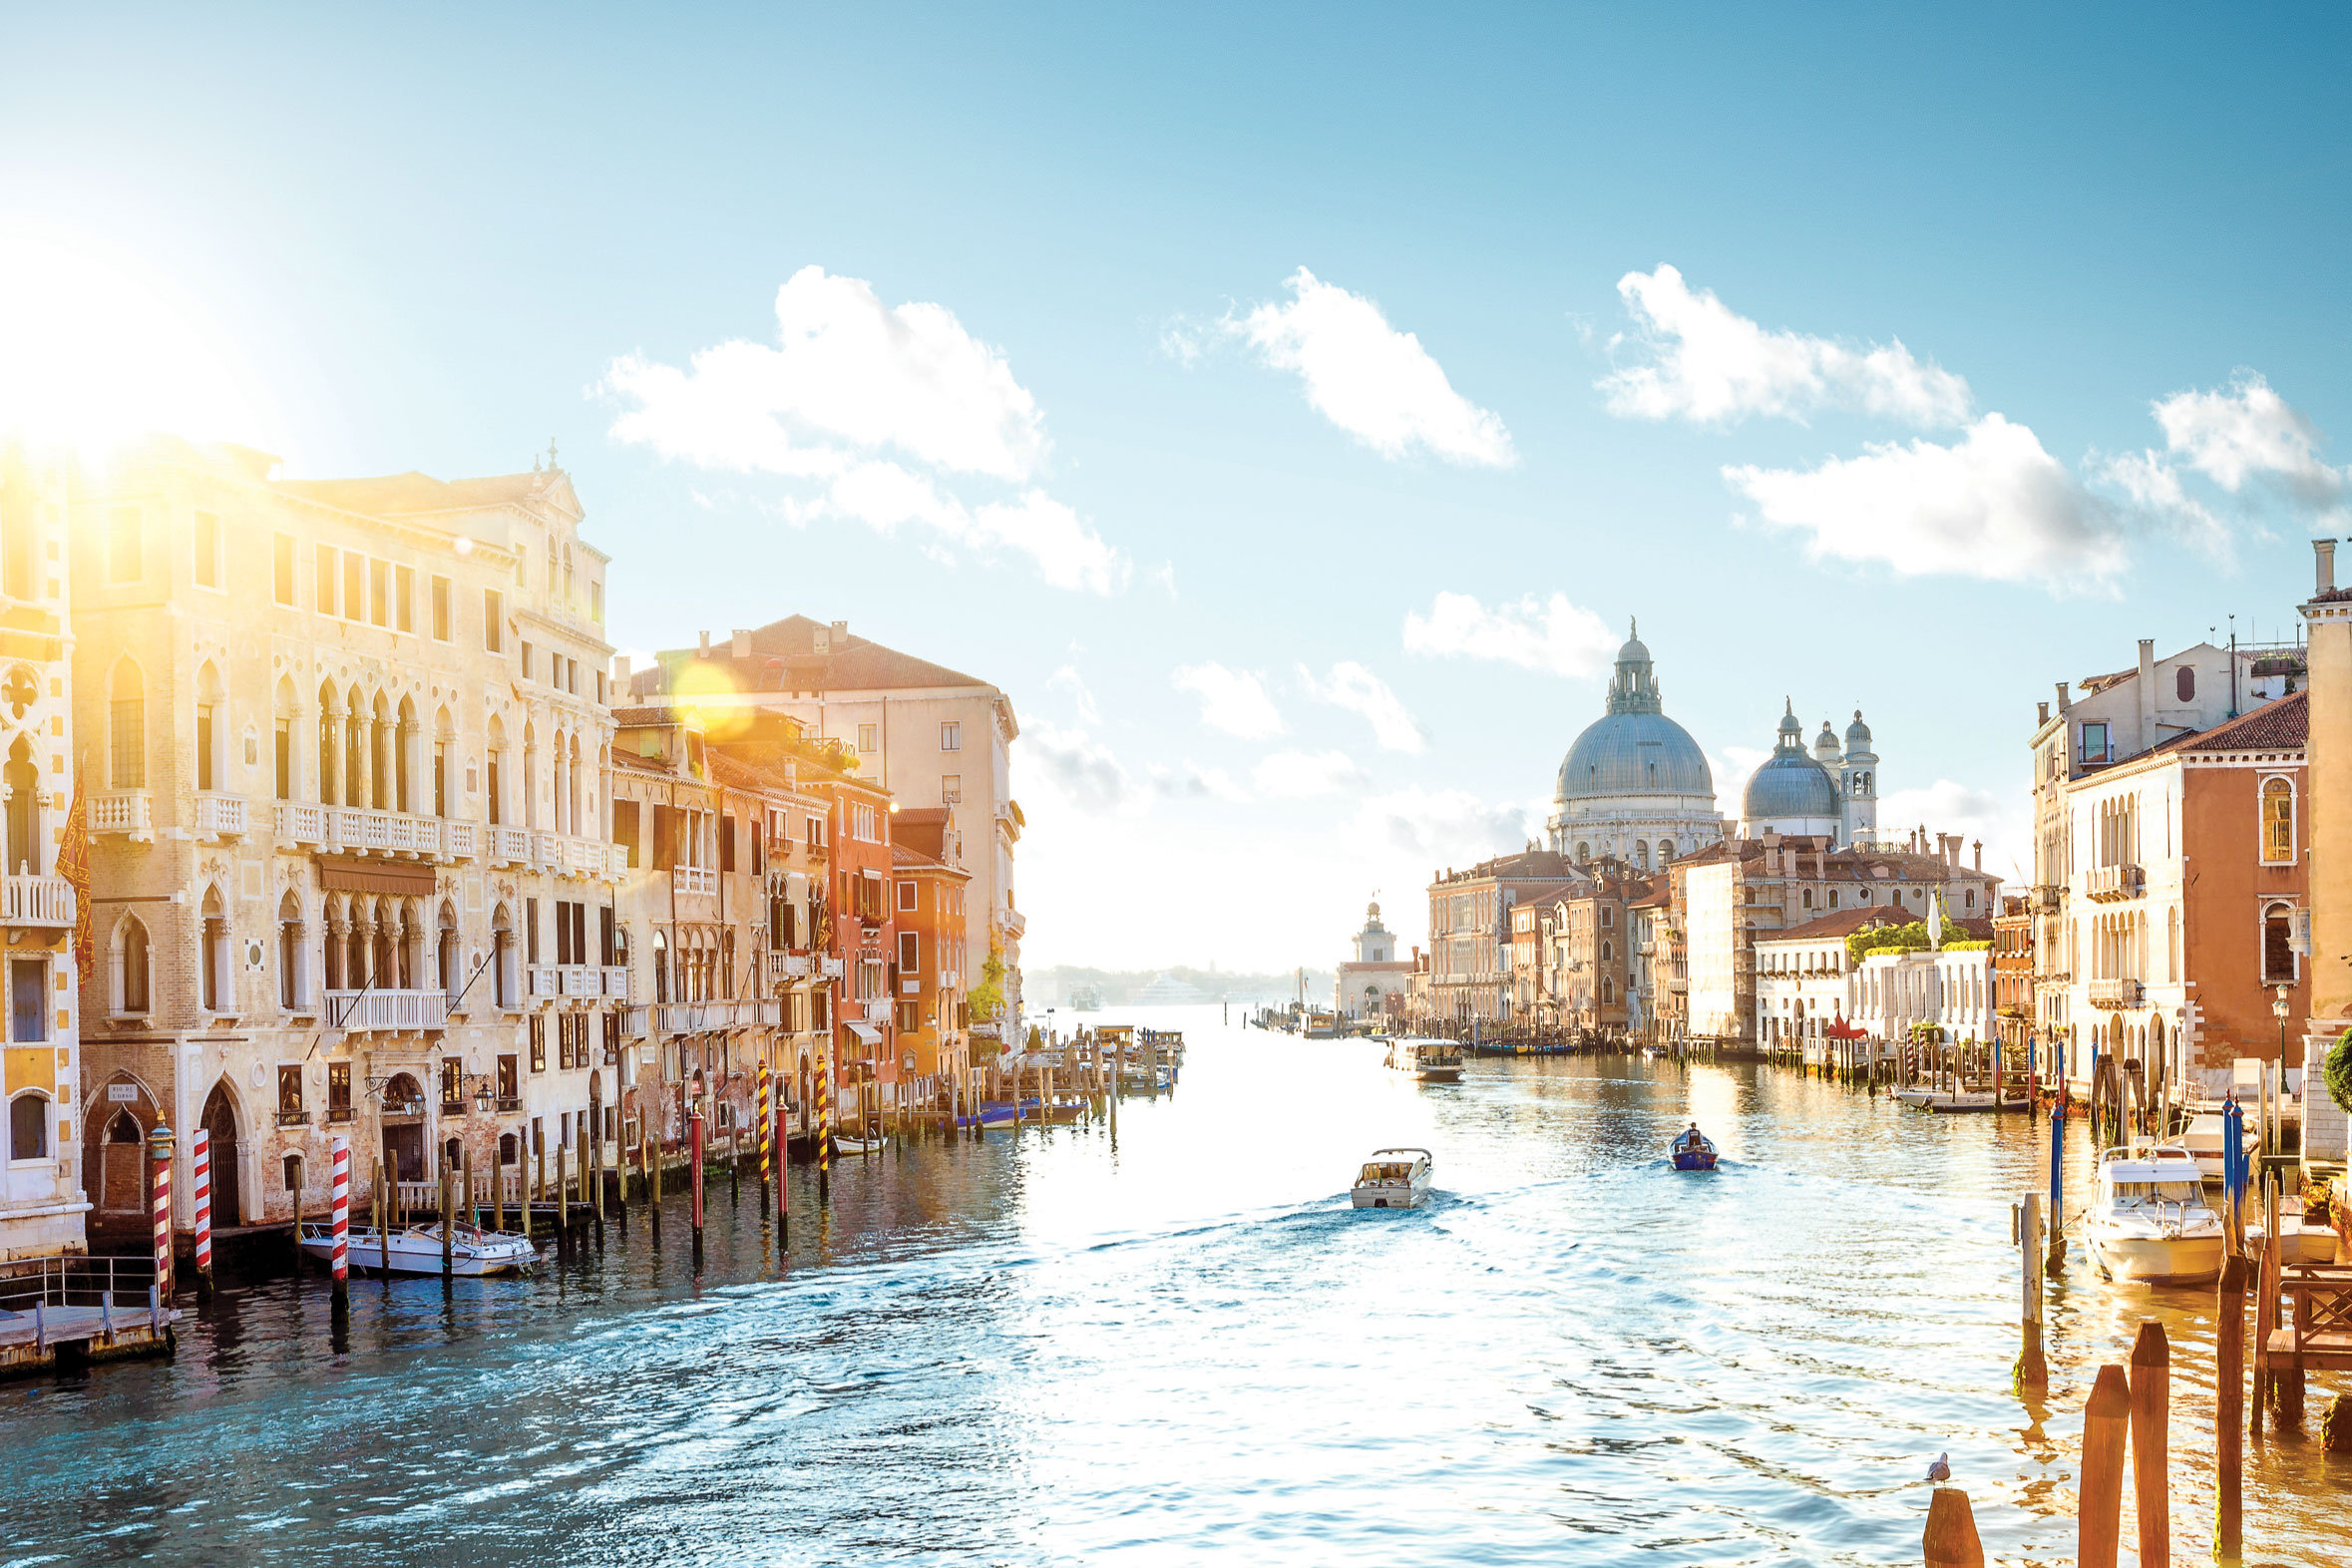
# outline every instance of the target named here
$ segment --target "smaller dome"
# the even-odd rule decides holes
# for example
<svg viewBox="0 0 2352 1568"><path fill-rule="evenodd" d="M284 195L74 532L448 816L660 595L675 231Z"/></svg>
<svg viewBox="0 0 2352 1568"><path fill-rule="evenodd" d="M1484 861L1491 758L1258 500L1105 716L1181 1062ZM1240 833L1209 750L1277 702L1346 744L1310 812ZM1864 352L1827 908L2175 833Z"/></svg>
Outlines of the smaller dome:
<svg viewBox="0 0 2352 1568"><path fill-rule="evenodd" d="M1834 822L1841 816L1836 787L1824 767L1801 751L1778 753L1754 772L1744 792L1742 817L1752 830L1770 823L1825 819Z"/></svg>
<svg viewBox="0 0 2352 1568"><path fill-rule="evenodd" d="M1844 733L1848 745L1860 744L1866 746L1872 739L1871 731L1863 720L1861 710L1857 708L1854 712L1853 720Z"/></svg>
<svg viewBox="0 0 2352 1568"><path fill-rule="evenodd" d="M1834 762L1840 758L1837 738L1828 721L1824 719L1822 726L1813 743L1813 753L1816 759L1824 763Z"/></svg>
<svg viewBox="0 0 2352 1568"><path fill-rule="evenodd" d="M1793 715L1792 702L1784 698L1784 714L1777 727L1778 734L1783 737L1793 739L1801 736L1801 724Z"/></svg>

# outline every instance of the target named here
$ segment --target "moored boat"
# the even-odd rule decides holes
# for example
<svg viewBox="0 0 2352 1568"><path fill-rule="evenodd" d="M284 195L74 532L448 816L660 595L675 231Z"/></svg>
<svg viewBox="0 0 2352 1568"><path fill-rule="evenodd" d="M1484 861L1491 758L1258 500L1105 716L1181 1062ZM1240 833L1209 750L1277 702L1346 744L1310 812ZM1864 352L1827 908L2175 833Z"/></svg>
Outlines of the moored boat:
<svg viewBox="0 0 2352 1568"><path fill-rule="evenodd" d="M1353 1208L1400 1209L1416 1207L1427 1198L1433 1173L1433 1158L1426 1149L1398 1147L1375 1150L1365 1164L1352 1188Z"/></svg>
<svg viewBox="0 0 2352 1568"><path fill-rule="evenodd" d="M1386 1059L1387 1065L1422 1082L1458 1082L1462 1072L1462 1048L1458 1043L1440 1038L1401 1036L1390 1041Z"/></svg>
<svg viewBox="0 0 2352 1568"><path fill-rule="evenodd" d="M346 1266L356 1271L439 1275L442 1271L442 1230L438 1221L379 1233L372 1225L351 1225L346 1232ZM457 1223L451 1231L451 1272L456 1275L483 1276L525 1271L537 1258L537 1247L528 1237ZM301 1228L300 1249L307 1256L330 1263L334 1249L331 1221L304 1221Z"/></svg>
<svg viewBox="0 0 2352 1568"><path fill-rule="evenodd" d="M2225 1233L2220 1216L2206 1203L2196 1166L2185 1147L2173 1143L2135 1148L2114 1147L2101 1154L2095 1194L2083 1221L2091 1261L2111 1280L2156 1285L2196 1285L2212 1282L2221 1266Z"/></svg>
<svg viewBox="0 0 2352 1568"><path fill-rule="evenodd" d="M1713 1172L1717 1167L1719 1153L1712 1141L1705 1136L1694 1122L1674 1140L1671 1150L1673 1166L1677 1171Z"/></svg>
<svg viewBox="0 0 2352 1568"><path fill-rule="evenodd" d="M2223 1155L2225 1131L2222 1113L2201 1112L2192 1115L2186 1127L2175 1139L2193 1161L2204 1182L2218 1184L2224 1180ZM2261 1143L2260 1128L2252 1118L2245 1118L2241 1123L2244 1158L2249 1169L2256 1163Z"/></svg>

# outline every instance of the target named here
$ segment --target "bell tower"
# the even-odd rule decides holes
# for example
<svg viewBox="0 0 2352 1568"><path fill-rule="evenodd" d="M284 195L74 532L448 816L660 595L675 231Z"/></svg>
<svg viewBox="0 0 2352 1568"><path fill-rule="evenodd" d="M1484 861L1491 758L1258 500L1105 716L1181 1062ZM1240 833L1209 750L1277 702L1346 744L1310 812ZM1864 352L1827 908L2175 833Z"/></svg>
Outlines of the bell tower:
<svg viewBox="0 0 2352 1568"><path fill-rule="evenodd" d="M1841 804L1843 845L1875 839L1877 798L1876 768L1880 760L1872 749L1872 736L1858 707L1845 733L1845 748L1838 770Z"/></svg>

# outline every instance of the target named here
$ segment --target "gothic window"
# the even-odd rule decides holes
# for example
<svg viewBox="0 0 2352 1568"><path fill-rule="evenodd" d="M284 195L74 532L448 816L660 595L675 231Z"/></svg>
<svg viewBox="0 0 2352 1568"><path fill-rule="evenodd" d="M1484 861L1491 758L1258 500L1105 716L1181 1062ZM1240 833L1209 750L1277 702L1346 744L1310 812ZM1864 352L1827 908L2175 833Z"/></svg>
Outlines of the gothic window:
<svg viewBox="0 0 2352 1568"><path fill-rule="evenodd" d="M109 774L112 788L135 789L145 787L144 683L139 667L126 658L117 663L110 684Z"/></svg>
<svg viewBox="0 0 2352 1568"><path fill-rule="evenodd" d="M216 888L208 889L201 906L199 949L199 1004L205 1011L220 1012L229 1010L230 985L228 929L223 902Z"/></svg>
<svg viewBox="0 0 2352 1568"><path fill-rule="evenodd" d="M112 991L113 1011L122 1014L139 1014L151 1010L149 933L136 916L126 915L116 928L110 966L114 972Z"/></svg>
<svg viewBox="0 0 2352 1568"><path fill-rule="evenodd" d="M2264 910L2262 925L2262 980L2265 985L2292 984L2296 980L2296 960L2290 944L2292 913L2291 906L2275 903Z"/></svg>
<svg viewBox="0 0 2352 1568"><path fill-rule="evenodd" d="M2292 785L2287 779L2273 777L2263 783L2261 793L2261 857L2264 864L2290 864L2294 858L2294 802Z"/></svg>

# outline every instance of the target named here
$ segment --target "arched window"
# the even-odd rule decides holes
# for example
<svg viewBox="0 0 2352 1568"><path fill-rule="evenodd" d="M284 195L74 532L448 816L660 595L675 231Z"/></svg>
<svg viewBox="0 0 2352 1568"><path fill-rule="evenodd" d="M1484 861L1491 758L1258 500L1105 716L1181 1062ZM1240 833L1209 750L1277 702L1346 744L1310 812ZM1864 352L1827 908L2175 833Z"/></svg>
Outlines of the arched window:
<svg viewBox="0 0 2352 1568"><path fill-rule="evenodd" d="M2294 860L2294 794L2292 784L2285 778L2273 777L2264 782L2261 789L2261 857L2264 864L2288 864Z"/></svg>
<svg viewBox="0 0 2352 1568"><path fill-rule="evenodd" d="M1657 865L1662 871L1674 856L1675 849L1672 840L1659 840L1657 847Z"/></svg>
<svg viewBox="0 0 2352 1568"><path fill-rule="evenodd" d="M1612 962L1614 958L1614 951L1613 944L1604 938L1599 947L1599 958L1601 963L1606 964Z"/></svg>
<svg viewBox="0 0 2352 1568"><path fill-rule="evenodd" d="M117 662L110 681L109 728L109 779L114 789L136 789L145 787L145 727L143 678L139 667L127 657Z"/></svg>
<svg viewBox="0 0 2352 1568"><path fill-rule="evenodd" d="M502 1007L514 1007L519 989L518 978L515 972L515 951L512 924L507 908L502 903L494 911L492 923L494 985L496 1004Z"/></svg>
<svg viewBox="0 0 2352 1568"><path fill-rule="evenodd" d="M2292 910L2287 904L2273 904L2265 908L2262 918L2262 980L2265 985L2292 984L2296 980L2296 957L2290 945Z"/></svg>
<svg viewBox="0 0 2352 1568"><path fill-rule="evenodd" d="M281 801L293 801L296 781L297 759L296 740L299 715L295 690L290 680L281 676L277 684L274 700L272 774L274 799Z"/></svg>
<svg viewBox="0 0 2352 1568"><path fill-rule="evenodd" d="M307 1002L310 989L306 966L305 928L299 896L290 889L282 898L278 912L279 941L278 956L281 1006L292 1011Z"/></svg>
<svg viewBox="0 0 2352 1568"><path fill-rule="evenodd" d="M2195 692L2195 675L2193 667L2185 663L2177 667L2175 679L2177 699L2183 703L2192 702Z"/></svg>
<svg viewBox="0 0 2352 1568"><path fill-rule="evenodd" d="M135 916L126 914L115 929L110 954L112 1011L121 1014L143 1014L151 1009L149 936L144 924Z"/></svg>
<svg viewBox="0 0 2352 1568"><path fill-rule="evenodd" d="M416 809L412 757L420 736L420 727L413 699L404 696L399 706L394 744L394 809L403 814L414 814Z"/></svg>
<svg viewBox="0 0 2352 1568"><path fill-rule="evenodd" d="M0 786L5 789L6 869L9 873L38 873L44 870L41 848L40 772L28 739L20 736L11 748L5 766L0 768Z"/></svg>
<svg viewBox="0 0 2352 1568"><path fill-rule="evenodd" d="M344 768L338 718L340 704L330 683L322 683L318 696L318 718L317 799L322 806L338 803L338 784Z"/></svg>
<svg viewBox="0 0 2352 1568"><path fill-rule="evenodd" d="M668 946L665 933L658 928L653 931L651 955L656 1003L665 1003L671 1001L668 960Z"/></svg>
<svg viewBox="0 0 2352 1568"><path fill-rule="evenodd" d="M208 659L198 670L196 680L195 786L199 792L220 790L225 776L224 753L226 723L222 684L218 669Z"/></svg>
<svg viewBox="0 0 2352 1568"><path fill-rule="evenodd" d="M38 1090L27 1090L10 1101L10 1158L16 1160L43 1159L49 1155L50 1099Z"/></svg>
<svg viewBox="0 0 2352 1568"><path fill-rule="evenodd" d="M199 963L200 1005L204 1010L218 1012L230 1010L228 1000L231 990L228 932L224 904L216 888L208 888L201 905Z"/></svg>
<svg viewBox="0 0 2352 1568"><path fill-rule="evenodd" d="M440 985L445 994L453 998L459 994L462 982L460 972L458 927L454 906L446 900L439 909L436 971Z"/></svg>
<svg viewBox="0 0 2352 1568"><path fill-rule="evenodd" d="M1589 863L1590 857L1590 847L1588 842L1579 842L1576 847L1575 858L1579 864Z"/></svg>

